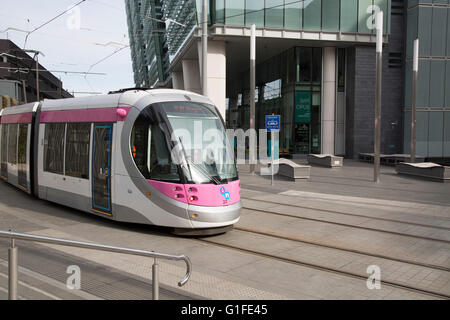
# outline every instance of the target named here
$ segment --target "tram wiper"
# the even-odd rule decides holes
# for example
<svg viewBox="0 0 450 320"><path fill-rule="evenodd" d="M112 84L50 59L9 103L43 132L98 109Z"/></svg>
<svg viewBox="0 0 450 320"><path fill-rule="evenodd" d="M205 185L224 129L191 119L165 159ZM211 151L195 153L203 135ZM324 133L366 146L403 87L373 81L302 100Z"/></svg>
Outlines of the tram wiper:
<svg viewBox="0 0 450 320"><path fill-rule="evenodd" d="M201 173L208 178L213 181L216 185L220 185L221 183L221 181L214 176L208 173L205 169L198 165L193 162L188 157L187 160L190 163L188 164L192 166L195 168Z"/></svg>
<svg viewBox="0 0 450 320"><path fill-rule="evenodd" d="M181 138L178 138L181 145L184 156L184 157L188 163L188 165L198 169L196 170L205 176L209 179L213 181L216 185L220 185L221 184L220 180L216 178L217 177L211 175L203 168L194 163L187 155L183 144Z"/></svg>

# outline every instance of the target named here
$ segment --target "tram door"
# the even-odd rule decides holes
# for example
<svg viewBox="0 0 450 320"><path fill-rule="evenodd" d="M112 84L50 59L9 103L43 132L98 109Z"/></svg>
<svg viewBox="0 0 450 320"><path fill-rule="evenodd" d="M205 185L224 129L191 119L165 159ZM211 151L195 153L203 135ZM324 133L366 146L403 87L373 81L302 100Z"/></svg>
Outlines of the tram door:
<svg viewBox="0 0 450 320"><path fill-rule="evenodd" d="M93 144L92 161L92 196L93 210L104 214L111 215L111 158L112 136L112 124L94 124Z"/></svg>
<svg viewBox="0 0 450 320"><path fill-rule="evenodd" d="M18 182L20 186L26 189L28 188L27 181L27 142L28 128L28 124L19 124L19 128L18 149Z"/></svg>
<svg viewBox="0 0 450 320"><path fill-rule="evenodd" d="M0 174L3 179L7 180L8 176L7 167L7 155L8 147L7 149L8 143L8 124L2 124L1 127L1 165Z"/></svg>

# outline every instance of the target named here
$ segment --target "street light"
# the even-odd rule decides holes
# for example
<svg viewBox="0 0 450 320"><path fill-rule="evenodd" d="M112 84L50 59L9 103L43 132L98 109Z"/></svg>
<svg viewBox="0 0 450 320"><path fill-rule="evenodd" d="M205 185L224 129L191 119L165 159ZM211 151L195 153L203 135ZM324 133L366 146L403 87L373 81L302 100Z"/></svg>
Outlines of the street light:
<svg viewBox="0 0 450 320"><path fill-rule="evenodd" d="M34 53L34 57L36 60L36 97L37 95L36 101L38 101L40 100L39 91L39 63L38 58L39 54L40 54L45 57L45 54L40 51L37 50L23 49L24 52Z"/></svg>
<svg viewBox="0 0 450 320"><path fill-rule="evenodd" d="M379 11L376 17L376 89L375 104L374 147L374 182L379 184L380 178L380 147L381 125L381 110L382 88L382 56L383 34L383 12Z"/></svg>

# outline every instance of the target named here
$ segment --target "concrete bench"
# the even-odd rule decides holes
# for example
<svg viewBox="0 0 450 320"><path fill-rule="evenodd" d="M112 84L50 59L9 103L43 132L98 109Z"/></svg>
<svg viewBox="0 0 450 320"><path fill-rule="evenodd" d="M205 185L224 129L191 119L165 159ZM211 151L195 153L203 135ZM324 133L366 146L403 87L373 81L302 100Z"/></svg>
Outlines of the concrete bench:
<svg viewBox="0 0 450 320"><path fill-rule="evenodd" d="M436 181L443 182L450 182L450 167L442 166L441 165L429 162L417 163L408 163L400 163L396 165L396 173L401 174L415 176L423 179Z"/></svg>
<svg viewBox="0 0 450 320"><path fill-rule="evenodd" d="M381 161L382 164L394 166L400 163L406 162L407 163L411 161L411 158L410 154L393 154L389 155L384 155L384 156ZM421 156L416 156L415 159L415 163L420 163L424 162L425 158Z"/></svg>
<svg viewBox="0 0 450 320"><path fill-rule="evenodd" d="M292 181L301 180L308 180L310 177L310 170L311 166L305 165L300 165L288 159L281 158L274 161L274 164L279 166L277 174L291 179ZM270 169L270 163L269 166Z"/></svg>
<svg viewBox="0 0 450 320"><path fill-rule="evenodd" d="M342 167L343 165L343 157L341 157L329 154L309 154L307 157L308 163L332 168L337 167Z"/></svg>
<svg viewBox="0 0 450 320"><path fill-rule="evenodd" d="M407 162L411 161L411 158L409 154L389 154L391 155L384 154L380 154L380 164L384 165L393 166L403 162ZM359 156L359 161L373 163L374 161L374 153L360 153ZM416 156L416 161L417 163L424 162L425 158L421 156Z"/></svg>

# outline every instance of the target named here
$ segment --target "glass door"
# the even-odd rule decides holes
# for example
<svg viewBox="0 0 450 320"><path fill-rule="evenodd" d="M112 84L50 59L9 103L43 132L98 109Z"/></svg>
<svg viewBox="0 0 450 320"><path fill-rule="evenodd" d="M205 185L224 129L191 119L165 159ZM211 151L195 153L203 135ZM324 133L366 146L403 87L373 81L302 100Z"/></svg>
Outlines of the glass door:
<svg viewBox="0 0 450 320"><path fill-rule="evenodd" d="M111 216L111 156L112 134L112 124L94 124L92 162L92 201L94 211L106 214Z"/></svg>

